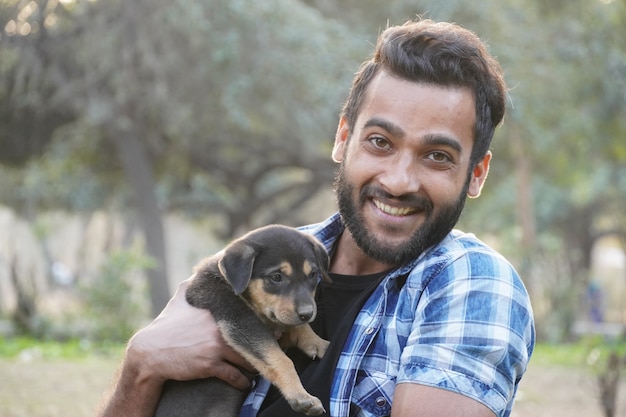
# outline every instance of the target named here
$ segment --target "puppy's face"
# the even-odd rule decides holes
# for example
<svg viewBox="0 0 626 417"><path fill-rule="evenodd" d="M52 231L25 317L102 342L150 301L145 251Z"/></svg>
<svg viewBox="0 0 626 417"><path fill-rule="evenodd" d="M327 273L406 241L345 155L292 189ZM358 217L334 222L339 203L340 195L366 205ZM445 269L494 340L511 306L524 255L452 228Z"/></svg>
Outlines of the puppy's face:
<svg viewBox="0 0 626 417"><path fill-rule="evenodd" d="M272 322L279 325L290 326L298 325L310 322L315 318L317 311L314 296L316 287L322 276L321 272L314 260L304 259L298 259L294 262L284 259L278 263L270 259L264 259L260 256L255 266L251 280L248 287L246 297L255 310L263 315Z"/></svg>
<svg viewBox="0 0 626 417"><path fill-rule="evenodd" d="M314 296L317 284L323 279L328 279L327 271L329 259L327 253L319 242L310 236L293 229L282 226L269 226L253 232L234 242L226 248L224 256L219 264L221 272L231 284L235 292L245 299L256 312L278 327L301 325L313 321L317 312Z"/></svg>

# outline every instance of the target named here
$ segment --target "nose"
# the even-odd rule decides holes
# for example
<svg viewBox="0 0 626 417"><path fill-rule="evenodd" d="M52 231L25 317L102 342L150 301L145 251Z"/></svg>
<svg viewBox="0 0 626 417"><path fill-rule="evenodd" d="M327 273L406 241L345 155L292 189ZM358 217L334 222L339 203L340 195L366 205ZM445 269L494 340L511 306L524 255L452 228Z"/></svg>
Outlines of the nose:
<svg viewBox="0 0 626 417"><path fill-rule="evenodd" d="M297 310L297 313L300 320L305 323L310 321L314 318L315 310L313 306L311 305L305 305L303 306L299 306Z"/></svg>
<svg viewBox="0 0 626 417"><path fill-rule="evenodd" d="M379 180L385 191L392 195L397 196L418 192L421 186L419 178L419 166L416 162L413 155L405 154L401 154L396 159L386 166L384 171Z"/></svg>

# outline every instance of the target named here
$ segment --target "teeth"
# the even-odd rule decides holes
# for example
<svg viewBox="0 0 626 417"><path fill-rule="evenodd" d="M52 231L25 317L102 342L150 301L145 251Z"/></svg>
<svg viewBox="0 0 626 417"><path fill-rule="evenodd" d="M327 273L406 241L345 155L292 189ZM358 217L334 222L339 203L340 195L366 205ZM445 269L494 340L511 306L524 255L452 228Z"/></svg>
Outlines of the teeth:
<svg viewBox="0 0 626 417"><path fill-rule="evenodd" d="M415 211L413 208L401 207L393 207L383 203L377 200L373 200L376 207L385 213L390 215L397 216L405 216L411 214Z"/></svg>

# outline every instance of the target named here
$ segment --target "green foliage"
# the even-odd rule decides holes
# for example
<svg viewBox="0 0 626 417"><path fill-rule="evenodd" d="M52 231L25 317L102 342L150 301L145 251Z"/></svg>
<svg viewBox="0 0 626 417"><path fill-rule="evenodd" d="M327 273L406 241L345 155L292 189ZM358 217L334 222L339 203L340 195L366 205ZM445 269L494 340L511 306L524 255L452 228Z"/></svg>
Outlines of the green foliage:
<svg viewBox="0 0 626 417"><path fill-rule="evenodd" d="M154 266L154 262L149 258L135 250L126 250L112 253L107 261L103 265L99 275L96 279L83 289L85 308L85 317L89 324L87 332L92 339L99 341L126 341L147 317L143 294L144 288L143 282L136 273Z"/></svg>
<svg viewBox="0 0 626 417"><path fill-rule="evenodd" d="M3 204L13 207L23 207L39 210L53 210L61 207L74 212L91 212L112 203L111 193L121 179L111 167L112 156L106 154L111 152L107 147L97 145L96 141L85 141L84 137L96 134L86 129L81 129L76 124L58 129L48 146L45 156L33 157L20 168L0 164L0 190ZM128 193L125 187L117 186L118 190L115 195L119 201L124 201Z"/></svg>
<svg viewBox="0 0 626 417"><path fill-rule="evenodd" d="M228 221L220 232L229 237L240 227L250 227L258 210L272 211L276 201L295 209L305 198L332 180L332 170L328 155L338 112L359 59L368 52L368 44L350 37L348 29L334 21L324 19L313 9L291 0L273 2L225 1L200 2L192 0L126 2L117 0L102 2L75 1L67 4L36 1L28 3L8 2L0 11L0 27L13 27L0 40L2 53L12 57L0 70L0 76L9 89L0 92L0 104L5 104L0 140L6 161L20 161L18 166L44 179L38 187L20 184L19 174L0 184L5 203L21 210L26 205L41 210L53 204L73 210L101 206L104 198L118 198L118 202L129 203L124 195L130 180L120 175L119 155L112 153L111 143L124 133L141 143L163 207L190 212L207 211L226 214ZM43 131L29 132L26 127L44 125L21 117L17 110L52 116ZM307 170L307 176L291 177L292 170ZM40 30L21 35L27 24ZM20 188L28 197L15 194Z"/></svg>

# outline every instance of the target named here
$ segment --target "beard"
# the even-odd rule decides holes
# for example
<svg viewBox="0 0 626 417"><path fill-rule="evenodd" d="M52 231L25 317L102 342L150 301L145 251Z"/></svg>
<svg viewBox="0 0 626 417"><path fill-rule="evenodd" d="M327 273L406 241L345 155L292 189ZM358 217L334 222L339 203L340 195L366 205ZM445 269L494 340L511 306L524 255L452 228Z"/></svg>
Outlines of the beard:
<svg viewBox="0 0 626 417"><path fill-rule="evenodd" d="M340 214L347 229L351 234L358 247L369 257L384 264L398 266L416 258L427 249L443 240L456 224L463 210L469 185L469 176L461 192L455 201L439 208L436 213L432 201L424 197L413 194L408 194L397 197L389 194L381 189L371 185L366 185L360 190L358 198L354 198L354 188L346 179L344 163L341 163L334 185ZM398 202L407 204L418 209L424 213L425 217L424 223L400 245L391 245L367 229L366 225L360 210L373 197L385 198L391 198Z"/></svg>

